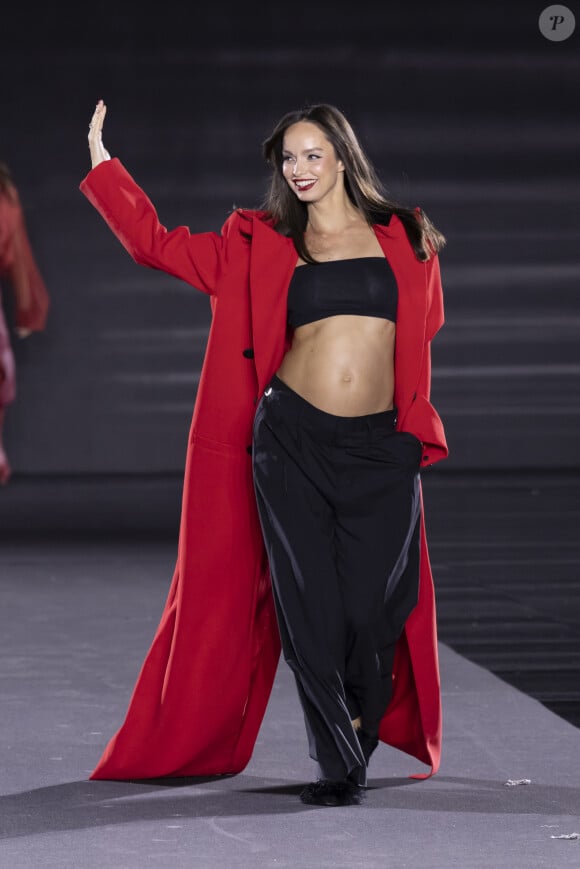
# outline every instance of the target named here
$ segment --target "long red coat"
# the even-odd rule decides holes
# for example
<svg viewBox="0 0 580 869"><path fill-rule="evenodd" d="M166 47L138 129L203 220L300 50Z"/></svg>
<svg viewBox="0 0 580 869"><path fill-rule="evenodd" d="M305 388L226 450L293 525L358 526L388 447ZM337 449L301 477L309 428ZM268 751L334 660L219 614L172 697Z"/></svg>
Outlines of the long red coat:
<svg viewBox="0 0 580 869"><path fill-rule="evenodd" d="M81 189L137 262L172 274L211 295L212 321L192 422L187 453L177 565L161 621L137 681L124 724L111 740L91 778L132 779L168 776L191 776L239 772L248 764L267 704L279 658L280 646L267 560L255 502L250 448L256 401L279 366L289 343L286 326L287 289L298 258L291 240L276 233L259 212L236 210L218 233L210 232L191 235L185 226L169 232L159 223L154 206L116 158L99 164L81 183ZM395 360L398 429L413 432L424 444L423 467L448 455L442 424L430 402L430 341L444 321L438 257L425 264L417 261L400 220L393 215L388 225L373 228L396 277L399 290ZM407 622L395 659L393 696L380 728L381 739L438 770L441 738L441 712L433 584L422 521L420 590L418 603Z"/></svg>

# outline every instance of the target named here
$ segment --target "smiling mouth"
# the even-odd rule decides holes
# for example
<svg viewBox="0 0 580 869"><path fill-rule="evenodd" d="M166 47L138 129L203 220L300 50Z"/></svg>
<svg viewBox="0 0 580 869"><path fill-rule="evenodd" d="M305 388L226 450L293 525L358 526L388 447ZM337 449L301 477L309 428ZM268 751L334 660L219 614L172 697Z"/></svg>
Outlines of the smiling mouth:
<svg viewBox="0 0 580 869"><path fill-rule="evenodd" d="M309 190L317 183L317 179L310 179L308 180L299 180L301 181L296 180L293 182L295 187L300 191L305 191Z"/></svg>

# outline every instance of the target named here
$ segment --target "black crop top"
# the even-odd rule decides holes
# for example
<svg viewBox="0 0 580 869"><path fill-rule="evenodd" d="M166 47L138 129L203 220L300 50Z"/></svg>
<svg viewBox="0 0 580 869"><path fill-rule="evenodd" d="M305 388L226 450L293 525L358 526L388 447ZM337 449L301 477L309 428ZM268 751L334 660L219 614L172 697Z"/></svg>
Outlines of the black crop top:
<svg viewBox="0 0 580 869"><path fill-rule="evenodd" d="M306 264L295 268L288 290L288 324L293 328L328 317L341 314L351 314L384 318L396 323L398 290L395 277L386 258L378 256L327 261L315 264Z"/></svg>

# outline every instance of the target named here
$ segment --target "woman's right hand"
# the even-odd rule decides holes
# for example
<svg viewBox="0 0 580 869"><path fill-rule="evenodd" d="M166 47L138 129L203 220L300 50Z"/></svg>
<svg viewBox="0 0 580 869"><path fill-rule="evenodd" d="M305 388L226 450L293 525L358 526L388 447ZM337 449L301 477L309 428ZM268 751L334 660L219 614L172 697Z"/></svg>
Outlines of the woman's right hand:
<svg viewBox="0 0 580 869"><path fill-rule="evenodd" d="M97 104L89 126L89 130L88 139L91 159L93 168L102 162L111 159L109 152L105 148L102 141L102 131L104 120L106 113L106 107L103 100L99 100Z"/></svg>

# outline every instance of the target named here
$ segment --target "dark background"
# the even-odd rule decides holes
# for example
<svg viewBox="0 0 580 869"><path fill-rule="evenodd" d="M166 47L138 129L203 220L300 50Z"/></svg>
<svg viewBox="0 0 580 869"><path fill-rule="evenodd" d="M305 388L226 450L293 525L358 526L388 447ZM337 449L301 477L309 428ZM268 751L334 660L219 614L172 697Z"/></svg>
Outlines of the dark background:
<svg viewBox="0 0 580 869"><path fill-rule="evenodd" d="M384 3L167 3L148 9L137 3L18 6L2 13L0 155L11 167L22 197L33 247L53 300L47 332L15 344L20 395L7 414L6 445L16 474L180 473L210 315L207 298L180 281L134 264L77 188L90 166L86 139L88 123L98 97L108 104L104 142L151 196L165 225L187 224L195 231L219 229L233 205L258 206L269 173L261 157L261 143L281 115L308 102L333 102L347 114L392 195L410 205L420 204L449 240L440 257L448 321L434 343L433 397L446 425L452 456L436 473L471 470L578 467L577 421L580 410L578 324L580 206L578 90L580 79L578 32L564 42L550 42L539 33L538 17L545 4Z"/></svg>

